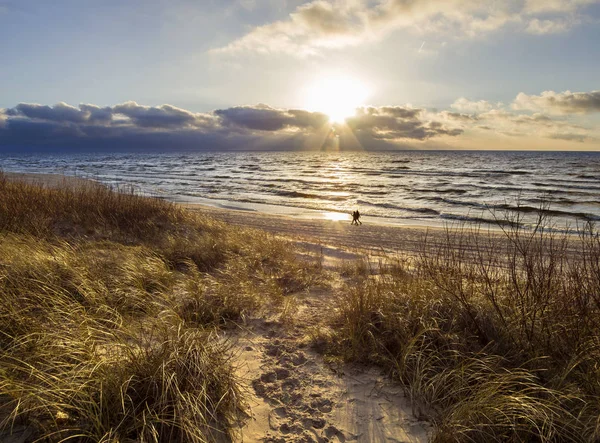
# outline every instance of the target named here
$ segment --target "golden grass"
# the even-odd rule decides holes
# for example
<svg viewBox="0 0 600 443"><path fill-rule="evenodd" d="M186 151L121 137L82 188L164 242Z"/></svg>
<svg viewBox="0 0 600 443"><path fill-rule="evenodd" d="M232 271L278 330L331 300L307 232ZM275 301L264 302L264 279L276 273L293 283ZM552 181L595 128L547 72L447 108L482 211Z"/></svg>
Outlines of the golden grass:
<svg viewBox="0 0 600 443"><path fill-rule="evenodd" d="M229 438L231 426L244 406L227 344L216 328L231 321L242 321L244 317L266 306L281 307L284 295L310 285L316 279L313 271L297 261L288 244L259 232L230 227L200 215L194 215L166 202L125 193L117 193L101 186L51 189L0 179L0 439L25 426L34 438L49 441L167 441L200 442Z"/></svg>
<svg viewBox="0 0 600 443"><path fill-rule="evenodd" d="M374 362L388 368L392 376L403 383L413 402L416 413L435 422L435 442L541 441L546 442L583 442L600 441L600 245L600 237L592 225L584 226L578 238L542 229L547 222L542 213L538 224L531 232L514 225L506 228L503 238L488 236L476 229L449 229L442 245L429 244L425 238L420 257L405 264L396 262L390 267L382 267L378 275L367 275L364 264L354 273L348 272L347 286L339 295L337 317L332 321L336 335L330 338L328 352L353 360Z"/></svg>

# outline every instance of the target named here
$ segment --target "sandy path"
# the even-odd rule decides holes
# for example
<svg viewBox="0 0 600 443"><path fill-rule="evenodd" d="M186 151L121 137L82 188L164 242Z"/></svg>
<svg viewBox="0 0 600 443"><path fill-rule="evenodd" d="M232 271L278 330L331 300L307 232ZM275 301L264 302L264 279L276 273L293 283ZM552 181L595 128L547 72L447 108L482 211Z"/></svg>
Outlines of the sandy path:
<svg viewBox="0 0 600 443"><path fill-rule="evenodd" d="M252 416L240 427L238 441L250 443L259 442L427 442L429 426L413 417L409 404L400 387L391 384L377 369L355 366L337 367L335 371L325 364L322 357L306 345L311 329L323 324L333 308L331 290L322 289L296 295L297 309L293 315L283 318L256 318L249 321L245 329L232 335L240 363L236 372L244 380Z"/></svg>

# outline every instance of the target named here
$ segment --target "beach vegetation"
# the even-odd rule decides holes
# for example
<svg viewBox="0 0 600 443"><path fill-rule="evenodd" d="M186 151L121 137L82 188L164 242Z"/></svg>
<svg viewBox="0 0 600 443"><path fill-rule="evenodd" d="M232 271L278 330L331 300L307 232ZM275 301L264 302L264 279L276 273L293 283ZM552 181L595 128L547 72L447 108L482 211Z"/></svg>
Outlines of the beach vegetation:
<svg viewBox="0 0 600 443"><path fill-rule="evenodd" d="M316 280L310 264L299 261L287 242L265 233L226 225L202 214L159 199L142 197L132 190L113 190L98 184L46 187L0 177L0 438L21 438L28 441L178 441L187 442L230 441L233 427L246 407L225 330L260 309L285 310L283 297L290 292L303 289Z"/></svg>
<svg viewBox="0 0 600 443"><path fill-rule="evenodd" d="M366 260L352 272L346 268L345 286L336 299L337 312L332 321L324 352L342 357L346 360L378 364L405 387L417 416L434 422L434 442L488 442L492 441L587 442L600 441L600 235L592 223L579 226L578 235L554 229L546 211L541 211L536 223L528 228L519 222L502 225L501 232L465 225L448 227L440 235L423 235L420 254L400 260L395 258L376 268Z"/></svg>

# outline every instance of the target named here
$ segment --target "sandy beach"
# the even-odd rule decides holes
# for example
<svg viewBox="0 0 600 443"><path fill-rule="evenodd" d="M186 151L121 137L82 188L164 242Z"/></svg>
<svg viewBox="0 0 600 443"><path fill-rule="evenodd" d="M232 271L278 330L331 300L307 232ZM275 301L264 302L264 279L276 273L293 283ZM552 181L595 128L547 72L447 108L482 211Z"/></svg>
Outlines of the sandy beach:
<svg viewBox="0 0 600 443"><path fill-rule="evenodd" d="M191 205L187 204L186 208L204 213L215 218L231 224L259 229L275 234L328 246L342 247L349 250L359 250L377 254L384 253L394 253L399 251L412 252L417 252L425 234L439 235L440 229L428 227L402 226L393 226L378 224L366 217L362 217L363 225L350 225L350 219L342 220L304 219L282 215L278 215L255 212L216 208L204 205Z"/></svg>

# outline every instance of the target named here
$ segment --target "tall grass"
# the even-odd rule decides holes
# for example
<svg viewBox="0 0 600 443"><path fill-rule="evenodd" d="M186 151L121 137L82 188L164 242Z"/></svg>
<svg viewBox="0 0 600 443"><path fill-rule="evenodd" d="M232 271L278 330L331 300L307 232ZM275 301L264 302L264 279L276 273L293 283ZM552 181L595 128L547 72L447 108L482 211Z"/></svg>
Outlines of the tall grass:
<svg viewBox="0 0 600 443"><path fill-rule="evenodd" d="M93 182L71 186L66 180L64 186L48 188L35 184L9 180L0 172L0 232L30 233L39 236L57 235L66 236L91 236L125 240L145 238L149 239L163 229L172 230L182 219L184 212L175 205L156 199L141 198L131 189L125 192L113 192L110 188Z"/></svg>
<svg viewBox="0 0 600 443"><path fill-rule="evenodd" d="M416 413L433 420L436 426L435 442L533 441L556 442L568 441L583 442L600 441L600 237L592 224L581 227L578 237L546 229L550 222L542 212L534 229L524 229L517 223L505 225L502 237L466 227L446 230L443 242L423 241L422 254L412 261L384 268L375 276L358 272L349 278L346 289L340 293L338 314L334 322L337 335L331 342L330 352L343 353L347 358L379 363L387 368L393 376L404 384L414 403Z"/></svg>
<svg viewBox="0 0 600 443"><path fill-rule="evenodd" d="M287 243L258 232L229 227L203 216L192 214L164 201L140 197L132 193L115 193L101 186L48 188L0 179L0 440L14 432L26 430L34 438L49 441L163 441L204 442L230 438L232 425L244 405L227 344L217 328L228 322L236 322L266 306L279 306L285 294L313 284L315 274L297 261Z"/></svg>

